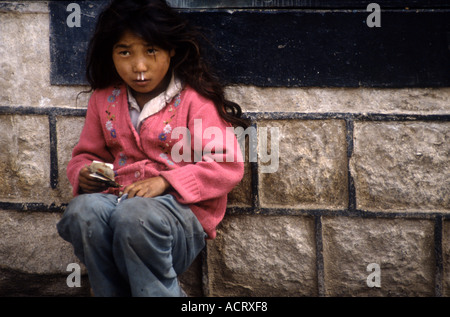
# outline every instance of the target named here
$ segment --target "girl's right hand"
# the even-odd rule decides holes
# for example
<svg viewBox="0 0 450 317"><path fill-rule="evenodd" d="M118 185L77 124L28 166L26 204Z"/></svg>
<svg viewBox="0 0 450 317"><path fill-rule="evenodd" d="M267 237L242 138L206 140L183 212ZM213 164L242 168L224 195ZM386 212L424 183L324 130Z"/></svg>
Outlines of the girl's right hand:
<svg viewBox="0 0 450 317"><path fill-rule="evenodd" d="M79 187L81 188L82 193L96 193L104 191L109 187L105 183L91 176L90 177L90 172L87 166L86 166L81 169L78 179L79 183Z"/></svg>

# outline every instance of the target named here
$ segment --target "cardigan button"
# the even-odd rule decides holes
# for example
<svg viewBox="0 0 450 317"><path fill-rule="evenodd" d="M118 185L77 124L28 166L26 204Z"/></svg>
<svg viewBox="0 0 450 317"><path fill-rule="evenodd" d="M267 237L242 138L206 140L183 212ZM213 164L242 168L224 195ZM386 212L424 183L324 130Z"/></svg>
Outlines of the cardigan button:
<svg viewBox="0 0 450 317"><path fill-rule="evenodd" d="M134 178L139 178L140 176L140 172L138 171L136 171L134 176L136 177Z"/></svg>

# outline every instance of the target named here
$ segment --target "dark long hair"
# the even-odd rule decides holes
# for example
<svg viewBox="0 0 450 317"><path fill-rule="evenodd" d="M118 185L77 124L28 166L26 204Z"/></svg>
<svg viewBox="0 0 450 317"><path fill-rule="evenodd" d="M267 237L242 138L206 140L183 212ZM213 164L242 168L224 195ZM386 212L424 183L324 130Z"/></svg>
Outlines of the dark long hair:
<svg viewBox="0 0 450 317"><path fill-rule="evenodd" d="M167 50L175 49L176 54L171 61L171 68L177 77L204 97L211 100L215 105L221 117L235 126L248 127L248 121L241 117L242 111L238 104L225 99L223 86L202 56L202 49L199 43L203 35L176 11L169 6L165 0L113 0L109 6L99 15L95 31L88 48L86 77L92 89L102 89L122 82L114 66L112 55L113 46L117 43L124 31L128 30L140 36L148 42Z"/></svg>

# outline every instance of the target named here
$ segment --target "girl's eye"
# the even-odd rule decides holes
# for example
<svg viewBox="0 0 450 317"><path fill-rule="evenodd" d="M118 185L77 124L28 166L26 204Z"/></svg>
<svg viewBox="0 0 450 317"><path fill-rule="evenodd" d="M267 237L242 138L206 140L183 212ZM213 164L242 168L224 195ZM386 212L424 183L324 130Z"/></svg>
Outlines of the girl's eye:
<svg viewBox="0 0 450 317"><path fill-rule="evenodd" d="M155 55L156 53L156 49L155 49L151 48L153 49L148 49L147 51L149 55Z"/></svg>
<svg viewBox="0 0 450 317"><path fill-rule="evenodd" d="M122 56L129 56L130 54L130 52L128 51L120 51L118 54Z"/></svg>

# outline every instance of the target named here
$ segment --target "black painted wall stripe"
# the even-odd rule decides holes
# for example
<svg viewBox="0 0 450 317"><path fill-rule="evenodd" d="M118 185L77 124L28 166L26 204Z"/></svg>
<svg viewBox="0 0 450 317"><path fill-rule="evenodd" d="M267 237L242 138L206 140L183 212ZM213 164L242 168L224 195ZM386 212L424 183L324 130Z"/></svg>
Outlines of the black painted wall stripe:
<svg viewBox="0 0 450 317"><path fill-rule="evenodd" d="M272 216L308 216L313 217L317 216L324 217L352 217L372 219L374 218L397 219L415 219L434 220L437 218L444 220L450 220L450 215L448 212L428 211L417 212L399 211L370 211L357 209L353 211L346 209L316 209L294 208L270 207L253 207L227 206L227 214L232 215L249 215ZM9 210L29 212L37 211L46 212L63 212L68 203L58 204L53 203L49 204L38 202L20 202L0 201L0 210Z"/></svg>
<svg viewBox="0 0 450 317"><path fill-rule="evenodd" d="M244 112L243 117L252 121L273 120L320 120L335 119L361 121L450 121L450 114L416 114L394 113L389 114L381 113L354 113L332 112L278 112ZM49 107L41 108L37 107L15 106L0 106L0 114L15 115L43 115L66 116L86 116L86 108L81 108Z"/></svg>
<svg viewBox="0 0 450 317"><path fill-rule="evenodd" d="M351 173L350 166L350 160L353 153L353 147L354 121L350 119L346 119L346 130L347 152L347 161L348 195L348 208L351 212L356 210L356 190L354 185L354 181Z"/></svg>
<svg viewBox="0 0 450 317"><path fill-rule="evenodd" d="M258 166L258 162L250 162L251 176L251 192L252 190L251 198L252 206L257 208L260 207L259 194L259 179ZM258 128L257 123L253 121L251 125L251 127L256 129ZM256 148L252 150L256 151Z"/></svg>
<svg viewBox="0 0 450 317"><path fill-rule="evenodd" d="M58 176L59 172L58 167L57 138L57 128L56 126L57 122L56 115L52 114L48 116L49 121L50 155L50 185L52 189L56 189L58 184Z"/></svg>
<svg viewBox="0 0 450 317"><path fill-rule="evenodd" d="M86 108L81 108L77 109L73 108L55 107L39 107L17 106L0 106L0 114L9 114L13 115L15 114L22 115L41 115L64 116L86 116Z"/></svg>
<svg viewBox="0 0 450 317"><path fill-rule="evenodd" d="M194 8L200 8L204 9L213 8L290 8L311 8L315 9L322 8L328 9L345 8L367 8L368 3L375 2L384 8L399 8L404 9L405 7L412 8L437 8L450 7L450 4L444 0L412 0L408 1L398 0L379 0L375 1L359 0L217 0L213 1L209 0L168 0L171 6L173 7L185 9Z"/></svg>
<svg viewBox="0 0 450 317"><path fill-rule="evenodd" d="M316 113L294 112L246 112L242 115L247 118L254 121L269 120L319 120L336 119L360 121L450 121L450 115L448 114L397 114L371 113L344 113L334 112Z"/></svg>
<svg viewBox="0 0 450 317"><path fill-rule="evenodd" d="M322 220L321 216L314 216L314 229L315 235L316 257L316 270L317 274L318 294L319 297L323 297L326 296L325 291L326 290L325 279L324 265L323 250L322 226Z"/></svg>
<svg viewBox="0 0 450 317"><path fill-rule="evenodd" d="M443 250L442 245L443 229L443 225L442 216L435 216L434 239L434 250L435 258L436 266L435 264L436 269L435 276L435 297L443 297L443 279L444 275L443 260Z"/></svg>
<svg viewBox="0 0 450 317"><path fill-rule="evenodd" d="M179 9L184 15L203 30L212 45L206 45L205 57L213 66L226 83L253 85L267 87L450 87L450 56L449 52L450 16L449 5L439 1L415 1L416 9L410 8L399 1L390 0L381 2L381 27L369 27L366 21L370 13L364 7L371 2L355 1L346 1L343 9L329 9L341 5L339 1L330 1L322 9L318 8L320 1L311 1L309 9L307 1L297 2L304 8L273 8L263 9L245 8L236 10L220 9ZM55 85L85 84L85 55L96 19L105 1L80 1L82 16L81 27L68 27L65 22L68 15L66 8L71 1L49 1L50 19L51 83Z"/></svg>
<svg viewBox="0 0 450 317"><path fill-rule="evenodd" d="M407 1L401 0L379 0L375 1L361 0L212 0L166 0L173 7L179 9L209 9L213 8L224 9L232 8L241 9L245 8L249 9L254 8L322 8L330 9L335 8L366 8L369 3L374 2L383 7L390 8L399 8L404 9L405 7L413 9L416 8L443 8L450 7L450 3L446 0L411 0ZM10 0L7 2L27 2L27 0ZM79 3L85 0L72 0L73 3ZM46 2L49 0L33 0L36 2ZM0 8L9 6L6 4L0 4ZM106 2L106 0L98 0L98 2Z"/></svg>

